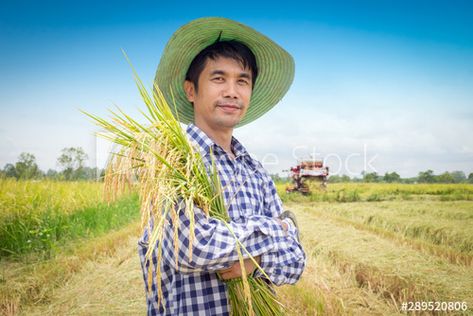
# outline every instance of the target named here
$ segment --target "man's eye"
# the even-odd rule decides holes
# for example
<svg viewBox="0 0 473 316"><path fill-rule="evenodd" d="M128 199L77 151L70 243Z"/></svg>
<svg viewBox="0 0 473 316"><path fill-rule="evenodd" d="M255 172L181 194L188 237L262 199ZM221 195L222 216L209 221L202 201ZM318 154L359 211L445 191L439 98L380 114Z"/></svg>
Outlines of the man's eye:
<svg viewBox="0 0 473 316"><path fill-rule="evenodd" d="M215 77L211 80L218 81L223 81L223 77Z"/></svg>
<svg viewBox="0 0 473 316"><path fill-rule="evenodd" d="M239 82L241 84L246 85L250 83L248 81L244 79L240 79Z"/></svg>

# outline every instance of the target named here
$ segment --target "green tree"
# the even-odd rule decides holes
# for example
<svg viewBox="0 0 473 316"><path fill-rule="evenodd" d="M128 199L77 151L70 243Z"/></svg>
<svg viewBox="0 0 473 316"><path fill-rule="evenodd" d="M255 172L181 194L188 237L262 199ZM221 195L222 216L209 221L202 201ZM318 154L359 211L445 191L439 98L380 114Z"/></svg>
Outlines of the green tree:
<svg viewBox="0 0 473 316"><path fill-rule="evenodd" d="M381 178L376 172L374 172L370 173L362 172L363 177L363 181L366 182L379 182Z"/></svg>
<svg viewBox="0 0 473 316"><path fill-rule="evenodd" d="M342 176L341 177L341 182L350 182L351 180L351 179L348 175L344 175Z"/></svg>
<svg viewBox="0 0 473 316"><path fill-rule="evenodd" d="M428 169L430 170L428 170L424 172L419 172L418 178L418 182L421 183L431 183L435 182L435 177L432 170Z"/></svg>
<svg viewBox="0 0 473 316"><path fill-rule="evenodd" d="M58 177L58 172L56 170L52 169L48 169L45 175L46 178L53 179L57 179Z"/></svg>
<svg viewBox="0 0 473 316"><path fill-rule="evenodd" d="M399 174L395 172L391 172L393 173L385 173L385 174L383 178L384 181L390 183L396 182L400 182L401 180L401 178Z"/></svg>
<svg viewBox="0 0 473 316"><path fill-rule="evenodd" d="M17 178L17 173L14 165L10 163L9 163L5 165L3 171L4 176L7 177Z"/></svg>
<svg viewBox="0 0 473 316"><path fill-rule="evenodd" d="M41 177L41 172L38 167L35 156L32 154L24 152L20 154L18 162L15 164L16 176L19 179L32 179Z"/></svg>
<svg viewBox="0 0 473 316"><path fill-rule="evenodd" d="M330 177L329 175L329 180L327 180L331 183L343 183L350 182L351 180L349 176L345 175L331 175Z"/></svg>
<svg viewBox="0 0 473 316"><path fill-rule="evenodd" d="M98 180L101 174L101 169L95 168L97 167L92 168L88 167L84 167L83 170L83 177L84 179L93 180ZM282 177L281 180L282 182Z"/></svg>
<svg viewBox="0 0 473 316"><path fill-rule="evenodd" d="M57 162L63 170L62 171L62 175L65 180L76 180L85 178L84 166L85 162L88 158L87 154L84 151L81 147L70 147L68 148L64 148L61 155L58 159Z"/></svg>
<svg viewBox="0 0 473 316"><path fill-rule="evenodd" d="M444 173L435 177L437 181L435 182L444 183L453 183L455 182L455 178L453 177L451 173L447 172L444 172Z"/></svg>
<svg viewBox="0 0 473 316"><path fill-rule="evenodd" d="M328 181L331 183L337 183L342 182L341 180L341 176L337 175L330 175Z"/></svg>
<svg viewBox="0 0 473 316"><path fill-rule="evenodd" d="M416 183L417 181L418 183L418 178L416 177L413 177L409 178L403 178L401 179L401 183L412 184Z"/></svg>
<svg viewBox="0 0 473 316"><path fill-rule="evenodd" d="M453 178L455 183L462 183L466 181L466 176L464 172L462 171L454 171L450 173Z"/></svg>
<svg viewBox="0 0 473 316"><path fill-rule="evenodd" d="M468 176L467 182L468 181L469 183L473 183L473 173L470 173Z"/></svg>

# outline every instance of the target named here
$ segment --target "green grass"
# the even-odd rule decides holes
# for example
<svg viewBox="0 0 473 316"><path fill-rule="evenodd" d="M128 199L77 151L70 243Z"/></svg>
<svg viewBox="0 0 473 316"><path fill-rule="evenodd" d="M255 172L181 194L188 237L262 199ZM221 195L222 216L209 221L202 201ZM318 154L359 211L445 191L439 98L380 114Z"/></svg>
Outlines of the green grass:
<svg viewBox="0 0 473 316"><path fill-rule="evenodd" d="M314 184L310 195L304 196L298 193L286 193L287 184L277 182L276 186L279 194L283 202L365 202L363 201L373 202L397 200L409 200L424 201L428 200L445 201L455 201L460 200L473 201L473 184L404 184L372 183L339 183L329 184L326 190L319 189L318 185Z"/></svg>
<svg viewBox="0 0 473 316"><path fill-rule="evenodd" d="M36 252L49 256L60 246L66 242L77 238L98 236L109 231L123 226L139 218L139 202L136 194L129 195L110 205L101 200L102 184L92 183L21 182L15 183L9 183L12 194L8 194L7 189L3 188L2 211L3 217L0 223L0 257L15 256L31 252Z"/></svg>
<svg viewBox="0 0 473 316"><path fill-rule="evenodd" d="M133 195L128 197L123 198L119 201L109 206L105 203L90 207L78 210L71 214L67 214L53 211L41 213L41 216L33 218L29 217L18 217L2 225L2 230L0 233L0 254L3 256L14 255L18 255L30 252L41 252L48 256L58 247L67 241L77 238L98 236L109 231L123 226L139 218L139 208L137 195Z"/></svg>

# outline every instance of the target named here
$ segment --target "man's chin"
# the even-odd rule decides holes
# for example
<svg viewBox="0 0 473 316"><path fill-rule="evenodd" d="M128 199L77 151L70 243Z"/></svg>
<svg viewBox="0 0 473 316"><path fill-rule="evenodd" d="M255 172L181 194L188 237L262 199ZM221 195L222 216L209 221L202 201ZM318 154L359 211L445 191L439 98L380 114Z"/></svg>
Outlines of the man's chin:
<svg viewBox="0 0 473 316"><path fill-rule="evenodd" d="M218 125L223 128L234 128L240 123L241 119L221 119L223 120L219 120Z"/></svg>

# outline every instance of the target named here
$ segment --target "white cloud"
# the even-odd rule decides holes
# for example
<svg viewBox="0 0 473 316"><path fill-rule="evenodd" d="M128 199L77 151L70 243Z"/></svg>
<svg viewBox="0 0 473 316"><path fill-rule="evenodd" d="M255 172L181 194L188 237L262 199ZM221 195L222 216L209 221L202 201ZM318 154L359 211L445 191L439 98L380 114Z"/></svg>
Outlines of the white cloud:
<svg viewBox="0 0 473 316"><path fill-rule="evenodd" d="M395 171L400 172L402 176L415 176L420 171L431 169L437 172L462 170L467 173L473 171L473 139L467 135L473 135L473 125L468 117L460 117L453 115L446 110L432 109L428 114L420 109L412 109L408 112L404 109L397 108L383 109L364 108L341 115L335 114L333 110L327 110L308 107L294 111L285 106L274 110L248 126L236 130L236 134L252 153L260 159L269 154L278 158L278 162L264 166L272 173L280 172L295 164L294 151L301 158L308 158L312 154L319 158L328 158L327 162L334 172L338 171L345 174L354 172L359 173L366 168L368 172L374 171L381 173Z"/></svg>

